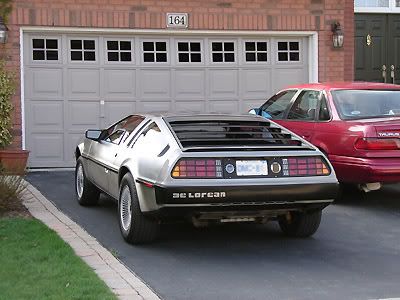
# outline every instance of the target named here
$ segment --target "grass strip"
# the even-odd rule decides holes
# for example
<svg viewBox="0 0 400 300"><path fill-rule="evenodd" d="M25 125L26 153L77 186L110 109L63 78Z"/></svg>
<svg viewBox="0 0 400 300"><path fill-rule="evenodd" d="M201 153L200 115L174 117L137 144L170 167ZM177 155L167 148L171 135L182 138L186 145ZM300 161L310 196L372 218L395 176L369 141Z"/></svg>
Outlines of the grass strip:
<svg viewBox="0 0 400 300"><path fill-rule="evenodd" d="M117 299L116 297L99 277L78 257L74 253L71 247L67 244L53 231L36 219L12 218L0 218L0 299L39 299L43 300L54 299Z"/></svg>

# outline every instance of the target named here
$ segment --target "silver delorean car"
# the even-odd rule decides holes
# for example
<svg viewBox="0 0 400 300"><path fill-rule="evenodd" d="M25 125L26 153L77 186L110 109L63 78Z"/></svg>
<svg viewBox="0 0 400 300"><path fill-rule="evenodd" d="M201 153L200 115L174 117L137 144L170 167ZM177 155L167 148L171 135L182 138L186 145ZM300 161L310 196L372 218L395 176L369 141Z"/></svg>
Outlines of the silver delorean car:
<svg viewBox="0 0 400 300"><path fill-rule="evenodd" d="M87 130L84 141L76 147L76 193L78 202L82 205L96 205L101 191L118 201L118 213L121 232L126 241L133 244L149 242L156 238L161 224L172 219L183 218L191 221L196 226L205 226L211 223L277 221L285 234L296 237L308 237L315 233L320 223L322 210L334 200L338 189L338 184L333 168L322 152L303 139L272 121L258 116L206 115L175 116L165 115L130 115L105 130Z"/></svg>

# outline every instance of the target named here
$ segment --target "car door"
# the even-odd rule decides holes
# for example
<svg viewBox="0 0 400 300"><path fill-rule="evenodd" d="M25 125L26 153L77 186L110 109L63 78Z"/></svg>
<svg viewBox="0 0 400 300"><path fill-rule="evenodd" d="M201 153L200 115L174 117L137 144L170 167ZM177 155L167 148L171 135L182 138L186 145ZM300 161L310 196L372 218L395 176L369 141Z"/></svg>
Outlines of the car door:
<svg viewBox="0 0 400 300"><path fill-rule="evenodd" d="M317 116L317 112L319 107L319 101L321 94L321 92L317 90L302 90L297 96L294 101L291 105L289 110L286 116L284 121L280 123L303 138L311 142L314 133Z"/></svg>
<svg viewBox="0 0 400 300"><path fill-rule="evenodd" d="M128 158L132 158L134 154L131 148L132 143L137 137L140 132L150 121L142 116L133 116L123 127L129 135L129 137L123 139L119 145L118 150L112 158L112 162L109 163L112 169L119 170L115 173L111 172L108 178L108 183L110 195L115 198L119 198L119 193L118 174L121 166Z"/></svg>
<svg viewBox="0 0 400 300"><path fill-rule="evenodd" d="M115 155L118 151L118 146L120 142L126 133L124 129L118 129L113 132L110 130L112 133L105 136L98 141L93 143L90 149L91 165L91 177L97 186L103 190L104 192L109 193L108 185L110 173L116 173L119 171L110 166L115 157Z"/></svg>

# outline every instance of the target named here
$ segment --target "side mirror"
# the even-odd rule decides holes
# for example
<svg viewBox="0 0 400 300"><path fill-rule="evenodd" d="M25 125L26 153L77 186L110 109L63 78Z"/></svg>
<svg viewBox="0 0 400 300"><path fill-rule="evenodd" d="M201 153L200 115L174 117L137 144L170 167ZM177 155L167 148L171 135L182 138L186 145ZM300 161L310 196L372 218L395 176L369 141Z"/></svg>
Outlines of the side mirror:
<svg viewBox="0 0 400 300"><path fill-rule="evenodd" d="M101 130L94 129L90 129L86 131L85 136L88 139L96 141L99 139L103 131Z"/></svg>
<svg viewBox="0 0 400 300"><path fill-rule="evenodd" d="M253 108L249 110L248 113L251 114L256 115L260 115L260 108Z"/></svg>

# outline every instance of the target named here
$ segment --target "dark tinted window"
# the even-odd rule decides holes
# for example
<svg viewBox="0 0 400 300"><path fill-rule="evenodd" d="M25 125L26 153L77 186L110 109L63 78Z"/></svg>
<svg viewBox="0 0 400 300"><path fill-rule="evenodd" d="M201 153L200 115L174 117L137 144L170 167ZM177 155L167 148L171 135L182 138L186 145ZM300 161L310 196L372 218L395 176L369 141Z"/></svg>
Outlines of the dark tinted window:
<svg viewBox="0 0 400 300"><path fill-rule="evenodd" d="M105 134L104 134L106 142L108 137L109 137L119 130L123 130L126 134L123 141L127 138L144 119L144 117L142 116L137 115L133 115L128 117L113 125L107 129Z"/></svg>
<svg viewBox="0 0 400 300"><path fill-rule="evenodd" d="M287 91L284 91L271 97L261 108L262 112L262 115L272 119L282 119L286 110L287 109L289 105L291 100L297 91L295 90L291 90Z"/></svg>
<svg viewBox="0 0 400 300"><path fill-rule="evenodd" d="M318 100L320 92L318 91L309 90L301 92L291 108L288 115L288 119L307 120L315 120L316 111L318 104Z"/></svg>

